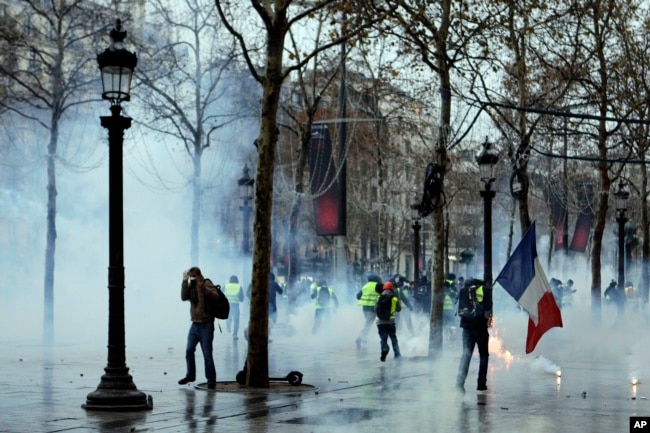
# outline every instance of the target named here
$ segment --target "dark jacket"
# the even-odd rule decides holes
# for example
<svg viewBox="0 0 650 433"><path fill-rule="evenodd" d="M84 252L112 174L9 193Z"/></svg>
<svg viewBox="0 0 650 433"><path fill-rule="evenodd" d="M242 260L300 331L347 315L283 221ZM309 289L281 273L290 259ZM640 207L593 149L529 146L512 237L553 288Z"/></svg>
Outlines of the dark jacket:
<svg viewBox="0 0 650 433"><path fill-rule="evenodd" d="M219 299L219 295L211 281L206 279L202 282L196 281L190 286L185 278L182 282L181 295L181 299L184 301L190 301L190 314L192 322L201 323L207 323L214 322L214 317L207 313L205 297L210 297L215 299ZM205 286L205 292L203 293L197 288L204 284Z"/></svg>
<svg viewBox="0 0 650 433"><path fill-rule="evenodd" d="M282 294L283 290L279 284L274 280L276 279L272 279L271 281L270 279L269 290L269 301L270 311L277 311L276 296L276 294Z"/></svg>
<svg viewBox="0 0 650 433"><path fill-rule="evenodd" d="M462 291L468 289L473 285L481 284L479 289L482 293L482 300L481 296L477 296L477 300L483 310L483 314L476 318L471 319L460 316L460 327L467 329L476 329L487 328L491 317L493 304L492 299L492 290L485 289L481 280L469 280L461 290ZM464 295L459 292L459 298ZM459 299L459 308L461 307Z"/></svg>

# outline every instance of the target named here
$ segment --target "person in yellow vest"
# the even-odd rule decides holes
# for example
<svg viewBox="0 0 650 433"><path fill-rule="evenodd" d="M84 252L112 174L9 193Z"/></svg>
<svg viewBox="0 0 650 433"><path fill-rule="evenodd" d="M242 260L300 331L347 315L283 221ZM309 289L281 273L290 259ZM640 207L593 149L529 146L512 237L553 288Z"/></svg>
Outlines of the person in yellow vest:
<svg viewBox="0 0 650 433"><path fill-rule="evenodd" d="M637 311L639 307L639 299L637 291L635 287L632 282L629 281L625 283L625 289L626 307L633 311Z"/></svg>
<svg viewBox="0 0 650 433"><path fill-rule="evenodd" d="M320 327L323 321L327 319L331 315L332 307L337 308L339 304L333 289L327 286L326 280L320 279L312 286L311 293L311 298L315 300L315 309L314 324L312 333L316 333Z"/></svg>
<svg viewBox="0 0 650 433"><path fill-rule="evenodd" d="M230 313L226 323L228 333L232 330L233 340L238 340L238 334L240 318L240 304L244 299L244 294L243 289L239 283L237 276L233 275L229 278L229 282L225 285L224 292L230 303Z"/></svg>
<svg viewBox="0 0 650 433"><path fill-rule="evenodd" d="M375 305L383 286L381 279L375 274L368 275L366 284L357 292L356 297L358 300L358 305L362 307L362 311L364 318L364 326L361 331L355 342L357 349L360 349L362 344L366 344L368 335L376 317L375 310Z"/></svg>
<svg viewBox="0 0 650 433"><path fill-rule="evenodd" d="M446 331L449 331L449 328L455 324L455 314L458 295L456 284L456 275L450 272L443 284L443 326Z"/></svg>
<svg viewBox="0 0 650 433"><path fill-rule="evenodd" d="M389 352L388 340L390 337L395 359L401 358L401 354L396 333L395 314L401 311L401 304L399 299L394 292L394 286L390 281L383 284L383 290L377 301L375 309L377 320L377 327L380 340L380 348L381 350L380 361L384 363Z"/></svg>

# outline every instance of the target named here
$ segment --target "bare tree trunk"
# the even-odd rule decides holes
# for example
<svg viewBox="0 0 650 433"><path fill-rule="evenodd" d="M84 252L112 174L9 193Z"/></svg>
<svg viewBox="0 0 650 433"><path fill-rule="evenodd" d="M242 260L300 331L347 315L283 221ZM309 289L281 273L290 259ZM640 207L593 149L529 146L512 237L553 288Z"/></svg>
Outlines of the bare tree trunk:
<svg viewBox="0 0 650 433"><path fill-rule="evenodd" d="M246 385L256 387L269 387L268 363L269 303L269 290L270 264L272 237L271 233L272 199L275 150L279 134L277 127L277 114L282 83L282 61L285 30L286 16L276 16L274 31L269 30L269 36L267 42L266 71L263 81L263 92L260 134L256 141L259 159L256 179L255 200L253 270L249 328L249 336Z"/></svg>
<svg viewBox="0 0 650 433"><path fill-rule="evenodd" d="M445 249L444 240L444 209L441 207L437 207L432 214L433 218L432 224L433 232L433 244L432 279L431 283L432 287L432 297L428 355L435 358L442 354L443 339L442 327L443 325L443 304L444 294L443 290L444 274L444 253Z"/></svg>
<svg viewBox="0 0 650 433"><path fill-rule="evenodd" d="M444 205L434 208L433 217L433 232L432 291L429 343L428 355L434 357L442 353L443 345L443 308L444 292L443 288L445 264L445 236ZM447 156L447 148L449 140L451 116L451 104L450 65L447 58L447 40L451 6L449 2L444 2L445 4L437 45L437 70L440 80L440 92L441 98L439 135L436 150L435 160L446 170L448 165ZM441 191L444 191L444 176L441 182Z"/></svg>
<svg viewBox="0 0 650 433"><path fill-rule="evenodd" d="M650 281L647 280L650 276L648 263L650 260L650 230L648 226L650 223L648 215L648 201L644 198L648 196L648 169L647 164L641 164L641 233L644 240L641 247L641 293L642 311L647 315L648 301L648 286L650 286ZM645 147L640 152L639 156L642 161L645 161L646 155Z"/></svg>
<svg viewBox="0 0 650 433"><path fill-rule="evenodd" d="M516 206L516 202L513 202L512 205L511 209L511 213L509 223L509 227L508 242L506 256L507 257L509 258L513 249L514 228L515 216L517 207Z"/></svg>
<svg viewBox="0 0 650 433"><path fill-rule="evenodd" d="M47 224L45 258L44 281L44 305L43 342L46 347L53 345L54 335L54 280L55 258L55 249L57 233L56 228L57 197L56 176L56 167L55 163L56 159L58 136L58 127L55 123L50 132L50 142L48 146L47 163Z"/></svg>
<svg viewBox="0 0 650 433"><path fill-rule="evenodd" d="M598 151L600 160L598 164L598 173L600 182L596 207L591 266L592 278L591 294L592 302L592 320L595 325L600 325L602 318L601 311L602 307L601 294L602 279L601 272L601 263L602 241L606 223L609 192L611 185L611 180L608 173L608 165L606 161L608 154L607 146L608 136L607 124L604 119L608 114L608 83L609 73L603 39L606 37L602 25L603 16L608 14L608 10L601 10L602 2L595 2L593 6L593 23L594 53L597 59L598 70L597 74L598 80L597 93L599 113L601 117L598 127Z"/></svg>
<svg viewBox="0 0 650 433"><path fill-rule="evenodd" d="M289 226L289 258L288 287L290 291L296 290L297 278L300 273L300 268L298 258L296 236L298 232L298 220L303 203L304 181L305 170L307 165L308 158L311 140L311 129L315 108L308 113L308 120L301 131L300 144L300 148L297 167L296 166L295 199L290 215ZM290 294L290 300L295 298L296 293Z"/></svg>
<svg viewBox="0 0 650 433"><path fill-rule="evenodd" d="M592 309L592 319L594 324L599 325L601 322L601 288L602 284L601 267L601 257L603 233L604 233L608 204L607 204L609 193L608 193L611 182L607 176L601 172L600 177L600 191L595 216L595 221L591 259L591 265L592 283L591 287Z"/></svg>
<svg viewBox="0 0 650 433"><path fill-rule="evenodd" d="M201 154L200 151L193 155L193 168L192 191L192 204L191 227L191 249L190 253L192 266L199 266L199 233L200 217L202 193L201 176Z"/></svg>

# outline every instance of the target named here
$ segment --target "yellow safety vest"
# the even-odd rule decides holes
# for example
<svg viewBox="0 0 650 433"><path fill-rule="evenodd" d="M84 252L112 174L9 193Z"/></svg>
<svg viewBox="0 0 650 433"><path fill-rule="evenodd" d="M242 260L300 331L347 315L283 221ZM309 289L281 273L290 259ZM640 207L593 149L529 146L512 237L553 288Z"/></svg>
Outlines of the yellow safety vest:
<svg viewBox="0 0 650 433"><path fill-rule="evenodd" d="M373 281L369 281L363 286L361 290L362 294L358 302L358 305L363 306L370 307L374 307L380 295L376 292L375 288L378 283Z"/></svg>
<svg viewBox="0 0 650 433"><path fill-rule="evenodd" d="M318 309L328 308L331 306L332 302L334 302L332 298L334 297L333 291L331 288L324 286L318 286L314 289L311 290L315 291L315 308ZM319 299L320 291L324 289L329 292L329 301L327 305L322 305L319 301Z"/></svg>
<svg viewBox="0 0 650 433"><path fill-rule="evenodd" d="M240 303L240 292L243 288L237 283L227 283L225 286L224 292L226 296L230 303Z"/></svg>
<svg viewBox="0 0 650 433"><path fill-rule="evenodd" d="M443 310L453 310L453 301L451 296L447 294L445 294L444 297L443 306Z"/></svg>

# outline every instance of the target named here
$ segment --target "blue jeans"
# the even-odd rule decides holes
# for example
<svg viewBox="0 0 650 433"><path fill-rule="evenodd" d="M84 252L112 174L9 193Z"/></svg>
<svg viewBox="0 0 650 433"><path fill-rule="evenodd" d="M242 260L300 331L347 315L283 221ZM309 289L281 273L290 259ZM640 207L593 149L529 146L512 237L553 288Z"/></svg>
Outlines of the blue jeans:
<svg viewBox="0 0 650 433"><path fill-rule="evenodd" d="M239 328L240 314L240 308L238 303L230 302L230 309L229 316L227 320L227 330L230 331L231 329L231 324L233 327L233 336L237 336Z"/></svg>
<svg viewBox="0 0 650 433"><path fill-rule="evenodd" d="M191 326L188 334L186 350L186 361L187 369L186 376L192 378L196 378L195 352L196 346L200 343L205 365L205 373L208 384L216 382L216 370L212 354L213 348L214 322L206 323L199 323L193 322Z"/></svg>
<svg viewBox="0 0 650 433"><path fill-rule="evenodd" d="M486 385L487 375L488 359L489 355L488 350L488 344L489 336L487 328L481 328L473 329L463 328L462 340L463 346L463 353L459 364L456 385L463 386L468 373L470 361L472 356L475 344L478 348L479 356L479 365L477 385Z"/></svg>
<svg viewBox="0 0 650 433"><path fill-rule="evenodd" d="M394 323L390 324L378 324L377 326L380 339L380 345L382 353L389 353L388 338L390 338L395 358L396 357L400 357L401 355L396 334L396 327Z"/></svg>

